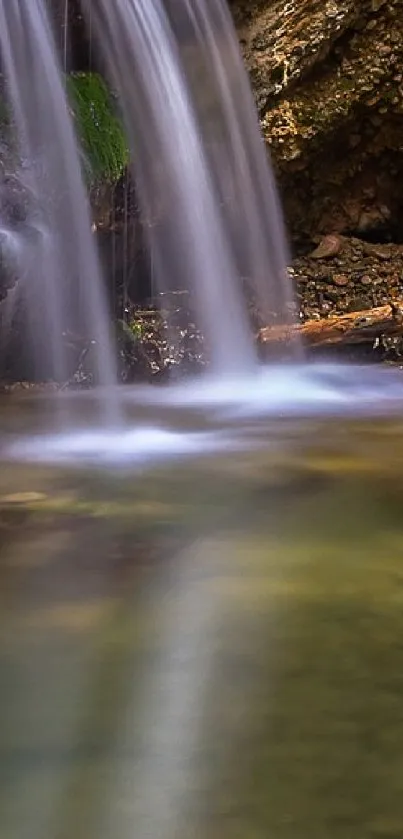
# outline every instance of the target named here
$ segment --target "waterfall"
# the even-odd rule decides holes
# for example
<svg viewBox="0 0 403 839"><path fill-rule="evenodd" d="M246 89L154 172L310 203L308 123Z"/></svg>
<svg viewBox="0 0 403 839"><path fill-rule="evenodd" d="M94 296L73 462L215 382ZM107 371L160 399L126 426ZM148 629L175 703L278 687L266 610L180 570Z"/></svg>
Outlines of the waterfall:
<svg viewBox="0 0 403 839"><path fill-rule="evenodd" d="M245 298L245 286L253 294L268 323L274 316L289 320L292 295L287 270L287 254L281 212L266 151L259 132L258 121L230 16L222 0L184 0L165 3L159 0L84 0L84 9L92 14L93 26L113 84L118 92L131 146L134 170L145 219L149 220L149 246L152 251L156 281L161 291L175 287L190 288L211 356L211 371L221 377L250 374L257 365Z"/></svg>
<svg viewBox="0 0 403 839"><path fill-rule="evenodd" d="M45 359L51 375L61 382L69 376L69 351L62 334L67 330L90 338L94 343L98 381L103 385L110 385L116 382L115 366L102 279L93 237L86 189L82 179L80 157L61 72L44 3L40 0L0 0L0 52L7 85L7 92L17 136L20 161L19 178L28 197L26 222L19 232L18 252L21 290L31 317L32 350L40 367Z"/></svg>
<svg viewBox="0 0 403 839"><path fill-rule="evenodd" d="M225 0L82 0L82 6L118 96L131 147L133 168L153 260L153 276L158 291L189 289L197 320L204 333L212 375L229 380L252 375L258 364L249 314L252 300L266 323L290 320L293 300L291 283L287 273L288 254L279 200L232 21ZM20 153L19 179L26 193L26 221L20 230L11 229L2 221L0 192L0 225L4 243L12 243L14 260L19 262L19 291L28 306L33 352L39 366L46 359L51 376L61 382L68 377L70 364L63 334L68 331L89 337L93 343L98 382L109 386L117 380L103 283L91 230L90 215L73 123L44 0L0 0L0 51ZM64 62L67 54L67 3L65 7Z"/></svg>

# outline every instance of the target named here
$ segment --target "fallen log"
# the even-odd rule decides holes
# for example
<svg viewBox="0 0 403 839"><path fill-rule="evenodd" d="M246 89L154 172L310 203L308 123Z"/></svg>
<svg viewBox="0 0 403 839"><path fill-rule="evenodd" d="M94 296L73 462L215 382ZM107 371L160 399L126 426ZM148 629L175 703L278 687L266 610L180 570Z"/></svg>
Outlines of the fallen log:
<svg viewBox="0 0 403 839"><path fill-rule="evenodd" d="M289 344L298 336L304 344L310 347L316 347L330 345L349 345L373 342L382 336L389 337L403 334L403 300L366 310L314 320L309 320L301 324L264 326L259 332L257 337L259 342L263 345Z"/></svg>

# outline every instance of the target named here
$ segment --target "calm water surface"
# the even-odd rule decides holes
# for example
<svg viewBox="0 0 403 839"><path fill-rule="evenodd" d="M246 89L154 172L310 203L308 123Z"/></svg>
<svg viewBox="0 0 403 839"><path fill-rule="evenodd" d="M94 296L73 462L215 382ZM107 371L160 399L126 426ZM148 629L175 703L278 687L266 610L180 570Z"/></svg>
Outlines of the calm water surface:
<svg viewBox="0 0 403 839"><path fill-rule="evenodd" d="M0 839L206 839L323 839L403 836L403 421L343 421L273 423L259 451L170 464L143 471L2 463L0 473Z"/></svg>

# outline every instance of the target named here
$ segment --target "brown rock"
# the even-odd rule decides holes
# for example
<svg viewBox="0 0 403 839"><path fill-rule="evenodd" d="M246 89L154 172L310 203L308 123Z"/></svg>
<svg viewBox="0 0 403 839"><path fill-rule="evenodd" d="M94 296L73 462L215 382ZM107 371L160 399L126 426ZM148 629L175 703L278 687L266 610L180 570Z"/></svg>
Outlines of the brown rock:
<svg viewBox="0 0 403 839"><path fill-rule="evenodd" d="M373 254L380 259L384 261L389 261L392 257L392 253L391 249L387 246L375 246L373 249Z"/></svg>
<svg viewBox="0 0 403 839"><path fill-rule="evenodd" d="M347 276L343 274L334 274L332 278L333 283L338 286L347 286L349 281Z"/></svg>
<svg viewBox="0 0 403 839"><path fill-rule="evenodd" d="M293 239L302 241L316 233L364 231L387 222L380 210L382 203L390 208L391 218L395 219L401 205L400 188L403 172L403 157L401 153L401 123L403 104L399 78L403 76L403 0L297 0L231 0L260 114L263 133L270 150L280 185L287 223Z"/></svg>
<svg viewBox="0 0 403 839"><path fill-rule="evenodd" d="M342 245L340 237L336 235L328 235L323 238L316 249L310 254L311 258L320 259L331 258L335 256L340 252Z"/></svg>

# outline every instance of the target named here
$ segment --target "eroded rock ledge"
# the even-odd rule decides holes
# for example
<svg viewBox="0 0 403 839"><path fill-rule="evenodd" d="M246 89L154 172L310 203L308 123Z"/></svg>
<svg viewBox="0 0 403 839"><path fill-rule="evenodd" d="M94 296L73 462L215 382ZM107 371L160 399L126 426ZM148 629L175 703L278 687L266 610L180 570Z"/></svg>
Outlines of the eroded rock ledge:
<svg viewBox="0 0 403 839"><path fill-rule="evenodd" d="M263 132L271 152L281 189L288 223L294 240L303 240L321 232L353 233L373 241L403 241L403 202L401 192L403 165L403 0L271 0L233 0L233 11L246 61L251 77L260 114Z"/></svg>

